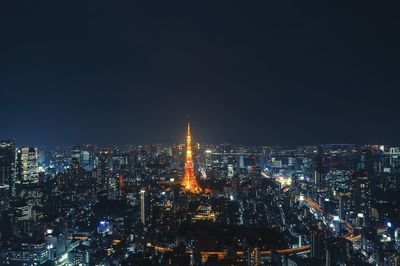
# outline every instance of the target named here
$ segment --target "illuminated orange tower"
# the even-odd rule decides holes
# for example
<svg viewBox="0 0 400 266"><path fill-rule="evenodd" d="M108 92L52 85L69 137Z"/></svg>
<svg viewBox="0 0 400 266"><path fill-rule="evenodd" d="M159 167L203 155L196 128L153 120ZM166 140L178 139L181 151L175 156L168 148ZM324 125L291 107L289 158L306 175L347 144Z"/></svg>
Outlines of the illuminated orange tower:
<svg viewBox="0 0 400 266"><path fill-rule="evenodd" d="M192 192L193 193L197 193L201 192L201 188L197 182L194 171L194 165L192 155L191 136L190 127L190 123L188 123L187 133L186 152L185 170L185 174L182 182L182 186L188 191Z"/></svg>

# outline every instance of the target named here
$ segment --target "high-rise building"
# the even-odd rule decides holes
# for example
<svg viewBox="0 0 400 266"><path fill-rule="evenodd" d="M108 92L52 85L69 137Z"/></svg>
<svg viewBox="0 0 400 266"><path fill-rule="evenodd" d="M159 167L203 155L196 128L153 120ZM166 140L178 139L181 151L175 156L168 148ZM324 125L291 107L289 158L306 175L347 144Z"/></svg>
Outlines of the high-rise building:
<svg viewBox="0 0 400 266"><path fill-rule="evenodd" d="M99 157L98 168L100 181L100 185L103 190L108 190L110 177L110 157L111 155L109 150L105 149L104 149L100 151Z"/></svg>
<svg viewBox="0 0 400 266"><path fill-rule="evenodd" d="M245 168L244 159L244 155L240 155L239 158L239 167L240 169L244 169Z"/></svg>
<svg viewBox="0 0 400 266"><path fill-rule="evenodd" d="M93 145L84 145L81 147L80 156L80 163L83 168L90 171L94 169L92 168L95 168L95 160L96 162L95 155L95 146Z"/></svg>
<svg viewBox="0 0 400 266"><path fill-rule="evenodd" d="M324 182L324 169L323 154L323 150L321 146L319 146L318 149L318 153L315 159L314 181L314 183L317 189L321 189Z"/></svg>
<svg viewBox="0 0 400 266"><path fill-rule="evenodd" d="M31 147L23 147L17 150L16 172L17 174L17 183L33 183L38 182L39 178L38 159L38 149Z"/></svg>
<svg viewBox="0 0 400 266"><path fill-rule="evenodd" d="M323 239L323 233L320 229L316 228L314 228L310 230L310 233L311 235L310 240L311 258L320 259L322 260L324 258Z"/></svg>
<svg viewBox="0 0 400 266"><path fill-rule="evenodd" d="M124 186L124 177L122 173L121 173L119 174L118 175L118 190L119 194L118 192L119 197L122 197L123 196Z"/></svg>
<svg viewBox="0 0 400 266"><path fill-rule="evenodd" d="M78 158L72 158L71 165L69 169L69 175L70 181L72 186L76 188L81 186L84 182L84 170L81 166L79 162Z"/></svg>
<svg viewBox="0 0 400 266"><path fill-rule="evenodd" d="M3 196L10 195L15 195L15 140L4 140L0 142L0 186L1 194L6 194Z"/></svg>
<svg viewBox="0 0 400 266"><path fill-rule="evenodd" d="M143 188L140 192L141 210L140 208L141 214L141 221L143 225L147 226L149 221L149 204L148 197L145 190Z"/></svg>
<svg viewBox="0 0 400 266"><path fill-rule="evenodd" d="M186 151L185 172L185 173L182 184L183 188L190 192L195 193L201 192L201 189L196 179L194 169L194 165L192 155L191 136L190 127L190 123L188 123L187 134Z"/></svg>
<svg viewBox="0 0 400 266"><path fill-rule="evenodd" d="M371 210L371 182L369 176L363 171L358 171L353 174L352 187L353 185L353 192L354 212L360 216L358 217L363 217L367 220L369 219Z"/></svg>
<svg viewBox="0 0 400 266"><path fill-rule="evenodd" d="M265 170L263 169L267 168L267 153L265 149L264 149L261 155L260 156L259 161L260 159L260 166L261 170Z"/></svg>
<svg viewBox="0 0 400 266"><path fill-rule="evenodd" d="M324 243L325 247L325 265L328 266L334 266L338 265L338 260L340 253L340 239L336 238L327 238L329 239L325 239Z"/></svg>
<svg viewBox="0 0 400 266"><path fill-rule="evenodd" d="M343 195L340 195L339 198L339 215L340 219L346 219L347 217L346 218L345 203L345 199Z"/></svg>
<svg viewBox="0 0 400 266"><path fill-rule="evenodd" d="M79 146L75 146L75 148L74 146L71 152L71 156L73 160L74 158L78 160L79 163L81 163L81 148Z"/></svg>
<svg viewBox="0 0 400 266"><path fill-rule="evenodd" d="M108 198L111 199L116 199L117 197L122 195L123 183L123 177L122 173L110 173L110 175L108 179L108 185L107 190Z"/></svg>

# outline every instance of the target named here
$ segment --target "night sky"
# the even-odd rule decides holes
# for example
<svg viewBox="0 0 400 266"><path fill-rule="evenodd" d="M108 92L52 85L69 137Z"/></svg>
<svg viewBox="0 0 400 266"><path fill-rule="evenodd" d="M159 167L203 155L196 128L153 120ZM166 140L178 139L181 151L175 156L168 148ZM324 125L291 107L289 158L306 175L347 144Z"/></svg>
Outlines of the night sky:
<svg viewBox="0 0 400 266"><path fill-rule="evenodd" d="M186 116L191 115L194 141L210 143L227 142L249 144L400 143L400 33L399 5L383 1L251 1L52 1L0 1L0 139L15 138L18 144L47 145L79 143L116 144L174 143L184 141Z"/></svg>

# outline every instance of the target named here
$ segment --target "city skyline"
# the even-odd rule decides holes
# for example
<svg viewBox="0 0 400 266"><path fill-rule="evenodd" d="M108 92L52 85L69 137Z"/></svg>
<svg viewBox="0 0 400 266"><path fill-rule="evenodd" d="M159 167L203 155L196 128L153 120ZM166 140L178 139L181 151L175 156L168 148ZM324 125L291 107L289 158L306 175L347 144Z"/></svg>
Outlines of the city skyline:
<svg viewBox="0 0 400 266"><path fill-rule="evenodd" d="M186 141L182 141L182 139L187 139L182 137L181 131L176 137L175 135L176 141L168 142L151 142L145 143L137 142L125 143L121 142L111 143L80 142L71 142L49 143L45 144L41 143L26 143L18 141L16 138L2 138L5 140L11 140L15 142L18 146L25 147L51 147L53 148L58 147L62 147L78 145L96 145L100 147L125 146L132 146L161 145L180 145L185 144ZM212 142L200 141L196 140L195 143L210 145L227 144L239 145L250 146L262 146L271 147L275 146L286 147L306 146L315 145L349 145L360 146L379 145L390 146L397 145L397 143L385 142L362 142L346 143L332 142L320 143L316 142L302 143L273 143L263 142L265 143L243 142L241 143L237 142L223 141L219 143L217 142ZM183 124L191 124L191 122L186 121L192 121L192 119L188 119L188 115ZM205 130L200 128L200 132Z"/></svg>
<svg viewBox="0 0 400 266"><path fill-rule="evenodd" d="M63 146L56 149L45 148L21 147L11 140L0 141L0 208L5 218L0 223L2 250L1 263L12 265L52 265L56 266L91 265L108 266L114 261L127 265L232 265L249 266L338 265L396 265L400 259L399 192L400 147L372 145L340 145L298 146L294 148L235 145L192 145L192 131L189 122L186 129L186 145L153 145L103 148L92 145Z"/></svg>
<svg viewBox="0 0 400 266"><path fill-rule="evenodd" d="M102 0L74 1L57 0L27 1L0 1L0 265L21 266L356 266L400 266L400 103L400 34L400 2L364 1L212 1L106 1Z"/></svg>

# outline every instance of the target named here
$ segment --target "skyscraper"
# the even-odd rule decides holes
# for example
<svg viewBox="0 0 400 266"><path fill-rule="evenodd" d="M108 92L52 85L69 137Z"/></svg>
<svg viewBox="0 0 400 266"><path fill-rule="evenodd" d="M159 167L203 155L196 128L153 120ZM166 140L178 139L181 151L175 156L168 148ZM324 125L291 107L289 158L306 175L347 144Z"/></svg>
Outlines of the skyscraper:
<svg viewBox="0 0 400 266"><path fill-rule="evenodd" d="M311 258L322 259L323 259L324 255L323 244L323 233L320 229L316 228L312 228L310 231L311 236L310 237L310 244Z"/></svg>
<svg viewBox="0 0 400 266"><path fill-rule="evenodd" d="M77 188L77 187L81 186L84 182L84 170L81 166L78 158L72 158L71 165L69 171L70 177L70 181L73 186Z"/></svg>
<svg viewBox="0 0 400 266"><path fill-rule="evenodd" d="M99 158L99 162L98 169L100 180L101 189L103 190L107 190L107 192L109 188L110 170L110 151L106 149L104 149L100 151Z"/></svg>
<svg viewBox="0 0 400 266"><path fill-rule="evenodd" d="M141 214L141 220L142 224L146 226L148 225L149 217L149 205L148 198L144 189L143 188L140 192L141 210L140 208Z"/></svg>
<svg viewBox="0 0 400 266"><path fill-rule="evenodd" d="M29 147L23 147L17 150L17 160L16 164L17 174L17 183L33 183L38 182L39 178L38 167L38 152L37 148Z"/></svg>
<svg viewBox="0 0 400 266"><path fill-rule="evenodd" d="M314 183L317 189L321 189L324 182L324 166L323 151L322 146L319 146L318 149L318 153L315 159L314 181Z"/></svg>
<svg viewBox="0 0 400 266"><path fill-rule="evenodd" d="M0 188L3 195L3 191L9 195L14 195L15 191L15 140L4 140L0 142Z"/></svg>
<svg viewBox="0 0 400 266"><path fill-rule="evenodd" d="M325 265L328 266L334 266L338 265L338 260L340 253L340 243L338 238L327 238L329 239L325 239L324 243L325 253Z"/></svg>
<svg viewBox="0 0 400 266"><path fill-rule="evenodd" d="M371 192L371 181L369 177L365 171L358 171L353 174L352 179L353 193L352 193L354 205L354 209L355 213L362 215L367 221L370 218L371 208L371 199L372 201Z"/></svg>
<svg viewBox="0 0 400 266"><path fill-rule="evenodd" d="M77 159L80 164L81 162L81 148L78 146L74 146L71 152L72 154L72 158L73 158Z"/></svg>
<svg viewBox="0 0 400 266"><path fill-rule="evenodd" d="M201 189L197 182L194 171L194 165L192 155L191 136L190 127L190 123L188 123L187 133L186 152L185 170L185 174L183 179L182 186L188 191L195 193L201 192Z"/></svg>

